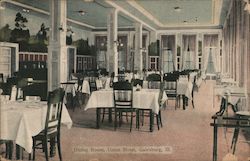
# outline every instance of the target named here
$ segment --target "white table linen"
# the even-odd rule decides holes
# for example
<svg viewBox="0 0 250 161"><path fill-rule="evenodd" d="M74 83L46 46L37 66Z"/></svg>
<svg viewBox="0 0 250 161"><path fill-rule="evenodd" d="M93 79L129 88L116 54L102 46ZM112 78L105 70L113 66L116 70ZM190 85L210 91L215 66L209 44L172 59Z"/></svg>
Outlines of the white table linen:
<svg viewBox="0 0 250 161"><path fill-rule="evenodd" d="M181 80L183 79L179 79L177 82L177 94L180 95L185 95L188 99L192 100L192 90L193 86L192 82L188 81L185 79Z"/></svg>
<svg viewBox="0 0 250 161"><path fill-rule="evenodd" d="M84 79L82 86L82 91L81 92L83 93L90 94L90 88L89 81L85 80Z"/></svg>
<svg viewBox="0 0 250 161"><path fill-rule="evenodd" d="M72 93L74 97L76 94L77 84L77 80L71 80L67 82L69 83L73 83L71 84L63 84L62 86L64 89L66 94L67 93Z"/></svg>
<svg viewBox="0 0 250 161"><path fill-rule="evenodd" d="M246 97L246 96L244 88L242 88L234 86L228 86L218 85L214 87L214 95L216 96L220 96L226 98L227 98L228 103L233 104L231 105L236 105L240 100L242 98Z"/></svg>
<svg viewBox="0 0 250 161"><path fill-rule="evenodd" d="M1 125L0 138L2 139L9 140L13 140L17 144L24 148L28 153L32 153L32 136L34 136L38 134L45 128L45 124L47 109L47 102L23 101L22 102L18 101L8 101L4 103L1 100ZM65 125L70 129L72 125L72 121L67 110L65 106L63 104L61 123Z"/></svg>
<svg viewBox="0 0 250 161"><path fill-rule="evenodd" d="M159 94L160 91L156 89L142 89L139 91L134 91L133 94L133 106L134 108L145 109L152 109L153 112L157 114L158 114L159 110L160 107L158 102ZM88 109L101 107L110 108L114 107L113 94L113 90L111 89L109 90L101 90L92 92L92 93L85 108L85 110L89 110ZM162 102L165 102L167 99L167 97L165 93L164 93L162 98Z"/></svg>

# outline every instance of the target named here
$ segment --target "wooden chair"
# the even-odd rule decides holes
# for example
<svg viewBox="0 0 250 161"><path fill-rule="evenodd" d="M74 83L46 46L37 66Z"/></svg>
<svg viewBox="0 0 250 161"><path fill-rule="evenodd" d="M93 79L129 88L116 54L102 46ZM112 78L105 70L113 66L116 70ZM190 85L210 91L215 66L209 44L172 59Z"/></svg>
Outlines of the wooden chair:
<svg viewBox="0 0 250 161"><path fill-rule="evenodd" d="M15 91L17 91L16 96L16 100L21 99L23 99L23 93L22 96L19 96L21 93L24 87L26 87L28 84L28 78L21 78L17 80L17 82L16 86L17 90Z"/></svg>
<svg viewBox="0 0 250 161"><path fill-rule="evenodd" d="M5 158L8 159L12 160L13 146L13 141L9 140L0 140L0 145L3 144L5 144L6 150L5 154ZM1 161L1 157L0 159Z"/></svg>
<svg viewBox="0 0 250 161"><path fill-rule="evenodd" d="M57 144L60 161L62 160L61 148L60 139L60 132L61 120L62 110L63 100L65 92L62 88L58 88L51 92L49 92L48 99L47 103L48 102L47 106L48 106L44 130L37 135L33 137L33 161L35 158L35 149L42 149L45 153L46 161L50 160L49 159L48 152L48 141L52 145L56 143ZM42 144L42 148L40 147Z"/></svg>
<svg viewBox="0 0 250 161"><path fill-rule="evenodd" d="M133 85L134 86L141 85L139 86L143 87L143 80L139 79L132 79L131 82Z"/></svg>
<svg viewBox="0 0 250 161"><path fill-rule="evenodd" d="M12 84L8 82L4 83L2 83L0 84L0 88L3 90L2 95L4 95L9 96L9 100L11 100L12 88Z"/></svg>
<svg viewBox="0 0 250 161"><path fill-rule="evenodd" d="M151 89L160 89L161 77L161 76L162 75L158 74L153 73L153 74L148 75L147 79L148 83L148 88Z"/></svg>
<svg viewBox="0 0 250 161"><path fill-rule="evenodd" d="M178 100L177 87L177 80L178 78L172 75L168 76L167 76L163 78L164 82L163 80L163 87L166 94L168 98L168 100L166 101L173 99L171 100L175 100L175 109L176 109L178 105L178 102L179 98Z"/></svg>
<svg viewBox="0 0 250 161"><path fill-rule="evenodd" d="M119 124L121 127L122 116L124 115L121 113L126 112L131 112L130 132L132 131L133 117L134 117L133 112L134 114L135 110L133 107L133 88L131 83L124 81L120 81L122 82L117 82L113 83L113 88L114 106L115 119L114 122L114 128L116 131L117 127L117 118L119 115Z"/></svg>

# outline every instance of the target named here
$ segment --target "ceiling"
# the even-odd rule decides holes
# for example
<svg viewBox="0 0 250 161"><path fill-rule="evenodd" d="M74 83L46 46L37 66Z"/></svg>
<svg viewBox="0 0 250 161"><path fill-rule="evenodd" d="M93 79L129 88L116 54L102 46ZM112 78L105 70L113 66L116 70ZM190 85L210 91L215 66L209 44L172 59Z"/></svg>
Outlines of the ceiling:
<svg viewBox="0 0 250 161"><path fill-rule="evenodd" d="M82 25L94 29L105 29L107 25L107 18L110 8L118 8L118 26L122 28L132 28L134 22L139 22L143 24L144 28L151 30L187 28L220 28L223 24L229 8L231 0L87 0L67 0L67 17L72 20L78 22ZM38 10L33 10L37 12L42 11L49 12L49 0L8 0L7 3L21 7L25 7L31 9L40 9ZM86 12L83 16L77 11L82 11Z"/></svg>

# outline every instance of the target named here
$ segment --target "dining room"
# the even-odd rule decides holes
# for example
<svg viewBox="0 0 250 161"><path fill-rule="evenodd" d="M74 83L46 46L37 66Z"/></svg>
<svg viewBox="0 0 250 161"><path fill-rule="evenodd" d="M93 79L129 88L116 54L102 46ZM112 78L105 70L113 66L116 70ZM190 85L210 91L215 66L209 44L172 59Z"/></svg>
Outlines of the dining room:
<svg viewBox="0 0 250 161"><path fill-rule="evenodd" d="M250 44L250 0L91 0L0 0L0 114L0 158L7 160L55 160L78 161L154 160L185 161L194 160L201 161L216 160L245 161L250 160L250 109L249 105L250 87Z"/></svg>

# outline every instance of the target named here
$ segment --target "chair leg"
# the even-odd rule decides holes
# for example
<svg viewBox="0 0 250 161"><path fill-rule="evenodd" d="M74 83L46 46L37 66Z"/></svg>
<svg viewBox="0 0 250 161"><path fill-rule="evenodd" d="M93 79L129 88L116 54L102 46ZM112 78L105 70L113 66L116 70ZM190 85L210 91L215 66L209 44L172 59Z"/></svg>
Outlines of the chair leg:
<svg viewBox="0 0 250 161"><path fill-rule="evenodd" d="M139 131L140 125L140 114L138 108L136 111L136 127Z"/></svg>
<svg viewBox="0 0 250 161"><path fill-rule="evenodd" d="M141 110L141 124L143 127L144 123L144 110Z"/></svg>
<svg viewBox="0 0 250 161"><path fill-rule="evenodd" d="M60 161L62 161L62 156L61 149L60 136L58 133L57 140L57 144L59 157Z"/></svg>
<svg viewBox="0 0 250 161"><path fill-rule="evenodd" d="M161 115L161 111L159 111L159 114L158 114L161 127L163 127Z"/></svg>
<svg viewBox="0 0 250 161"><path fill-rule="evenodd" d="M35 149L36 141L37 140L33 139L33 153L32 151L33 155L33 160L35 160Z"/></svg>
<svg viewBox="0 0 250 161"><path fill-rule="evenodd" d="M105 108L103 108L103 111L102 122L104 121L105 113Z"/></svg>
<svg viewBox="0 0 250 161"><path fill-rule="evenodd" d="M117 126L117 110L115 108L115 117L114 126L114 130L116 130Z"/></svg>
<svg viewBox="0 0 250 161"><path fill-rule="evenodd" d="M45 137L44 144L44 148L46 160L47 161L49 160L48 151L48 139L49 138Z"/></svg>
<svg viewBox="0 0 250 161"><path fill-rule="evenodd" d="M178 95L176 95L175 102L175 111L177 109L178 105Z"/></svg>
<svg viewBox="0 0 250 161"><path fill-rule="evenodd" d="M132 130L133 118L133 111L131 111L131 118L130 129L130 133Z"/></svg>
<svg viewBox="0 0 250 161"><path fill-rule="evenodd" d="M11 141L7 141L5 144L6 148L6 152L5 157L6 158L11 160L12 159L13 147L13 142Z"/></svg>
<svg viewBox="0 0 250 161"><path fill-rule="evenodd" d="M5 144L6 149L5 158L9 158L9 146L7 141Z"/></svg>
<svg viewBox="0 0 250 161"><path fill-rule="evenodd" d="M233 137L231 147L232 150L233 148L233 154L235 154L236 147L238 139L238 137L240 129L239 128L235 128Z"/></svg>
<svg viewBox="0 0 250 161"><path fill-rule="evenodd" d="M121 127L122 119L122 112L119 112L119 127Z"/></svg>
<svg viewBox="0 0 250 161"><path fill-rule="evenodd" d="M156 118L158 130L160 130L159 121L159 117L160 116L156 115Z"/></svg>

